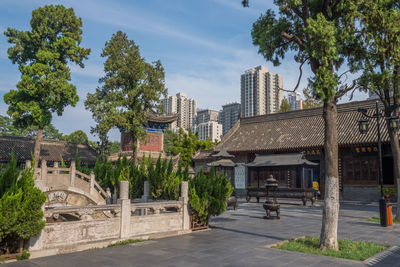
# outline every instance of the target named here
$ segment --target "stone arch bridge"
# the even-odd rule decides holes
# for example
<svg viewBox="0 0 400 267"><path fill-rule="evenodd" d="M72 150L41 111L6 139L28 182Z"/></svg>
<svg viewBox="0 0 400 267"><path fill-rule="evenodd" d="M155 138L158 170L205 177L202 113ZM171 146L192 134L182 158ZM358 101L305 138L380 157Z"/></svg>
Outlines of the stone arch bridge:
<svg viewBox="0 0 400 267"><path fill-rule="evenodd" d="M70 168L59 168L57 162L56 162L54 167L48 167L46 161L42 160L40 168L35 168L35 185L43 191L47 195L45 206L77 206L98 205L102 205L106 204L107 194L95 180L95 176L93 172L89 175L84 174L76 169L75 162L72 161ZM31 162L27 161L26 165L30 168Z"/></svg>

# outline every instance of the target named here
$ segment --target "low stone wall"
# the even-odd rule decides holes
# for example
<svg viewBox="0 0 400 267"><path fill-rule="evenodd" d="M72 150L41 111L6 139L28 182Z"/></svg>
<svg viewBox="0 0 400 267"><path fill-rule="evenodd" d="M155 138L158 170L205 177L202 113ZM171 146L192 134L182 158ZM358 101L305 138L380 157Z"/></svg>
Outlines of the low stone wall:
<svg viewBox="0 0 400 267"><path fill-rule="evenodd" d="M373 202L378 202L380 197L380 194L377 188L377 186L346 186L346 184L343 188L343 200L355 201L366 202L364 203Z"/></svg>
<svg viewBox="0 0 400 267"><path fill-rule="evenodd" d="M146 235L154 234L162 232L180 231L184 229L182 229L182 214L178 213L174 213L168 214L159 214L148 216L137 216L131 217L130 228L130 232L133 236Z"/></svg>
<svg viewBox="0 0 400 267"><path fill-rule="evenodd" d="M132 238L144 238L166 236L186 233L190 232L190 222L188 200L188 182L183 182L181 186L181 196L179 201L164 201L133 203L128 199L129 191L128 193L129 185L127 181L121 181L121 192L119 204L107 205L95 205L80 207L65 206L63 207L48 207L45 211L45 216L48 222L38 238L31 239L29 249L32 258L76 251L97 247L104 247L111 243ZM74 221L59 221L66 218L72 218Z"/></svg>

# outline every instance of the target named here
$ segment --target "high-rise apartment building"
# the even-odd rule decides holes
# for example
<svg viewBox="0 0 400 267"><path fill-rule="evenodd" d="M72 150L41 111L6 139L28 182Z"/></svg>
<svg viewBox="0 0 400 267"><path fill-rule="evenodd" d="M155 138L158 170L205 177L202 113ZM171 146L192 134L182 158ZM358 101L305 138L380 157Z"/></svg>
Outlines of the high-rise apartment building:
<svg viewBox="0 0 400 267"><path fill-rule="evenodd" d="M194 119L196 116L197 105L197 101L192 98L188 98L186 94L182 93L179 93L174 96L169 96L163 100L164 108L166 115L173 114L179 115L177 121L171 124L171 129L176 132L180 127L187 131L192 127Z"/></svg>
<svg viewBox="0 0 400 267"><path fill-rule="evenodd" d="M301 97L301 94L297 92L293 92L288 94L288 102L290 106L290 110L299 110L303 109L303 101Z"/></svg>
<svg viewBox="0 0 400 267"><path fill-rule="evenodd" d="M199 110L197 111L197 115L194 122L194 125L197 125L201 123L212 121L219 121L220 111L208 109L203 109L205 110Z"/></svg>
<svg viewBox="0 0 400 267"><path fill-rule="evenodd" d="M244 74L241 75L241 113L243 117L247 117L267 114L279 112L280 105L283 98L282 88L283 84L283 80L282 75L269 72L267 66L259 66L252 69L246 70Z"/></svg>
<svg viewBox="0 0 400 267"><path fill-rule="evenodd" d="M220 117L219 122L222 124L223 128L223 135L225 135L233 126L239 119L240 117L241 108L241 104L237 103L230 103L232 104L227 104L222 106L222 110L220 114Z"/></svg>
<svg viewBox="0 0 400 267"><path fill-rule="evenodd" d="M205 140L209 139L212 141L219 141L221 140L222 132L222 125L220 124L216 121L207 121L209 122L204 122L194 126L193 129L194 132L198 132L198 136L199 140Z"/></svg>

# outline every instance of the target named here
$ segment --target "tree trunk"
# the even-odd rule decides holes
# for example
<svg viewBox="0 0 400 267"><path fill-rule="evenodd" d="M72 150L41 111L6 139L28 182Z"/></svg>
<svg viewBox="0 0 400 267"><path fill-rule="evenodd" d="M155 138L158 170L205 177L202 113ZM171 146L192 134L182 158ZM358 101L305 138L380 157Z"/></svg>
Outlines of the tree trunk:
<svg viewBox="0 0 400 267"><path fill-rule="evenodd" d="M43 137L43 128L39 128L37 132L37 134L34 146L34 158L36 167L38 166L40 157L40 145L42 141Z"/></svg>
<svg viewBox="0 0 400 267"><path fill-rule="evenodd" d="M24 243L24 239L22 238L20 238L19 247L19 251L18 249L19 253L21 253L23 252Z"/></svg>
<svg viewBox="0 0 400 267"><path fill-rule="evenodd" d="M138 163L136 162L137 158L137 150L139 143L138 145L138 141L135 137L134 133L131 132L132 144L132 156L131 160L135 165L140 163Z"/></svg>
<svg viewBox="0 0 400 267"><path fill-rule="evenodd" d="M339 203L339 191L338 158L337 122L337 112L335 99L323 105L323 115L325 127L324 149L325 171L325 193L323 215L322 225L320 239L320 246L321 250L328 249L338 250L337 231L338 225Z"/></svg>

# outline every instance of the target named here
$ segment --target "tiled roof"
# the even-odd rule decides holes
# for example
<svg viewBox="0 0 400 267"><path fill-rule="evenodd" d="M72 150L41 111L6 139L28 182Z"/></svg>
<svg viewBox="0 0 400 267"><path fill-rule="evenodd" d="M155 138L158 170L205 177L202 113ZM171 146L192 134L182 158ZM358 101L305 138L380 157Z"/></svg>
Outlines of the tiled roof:
<svg viewBox="0 0 400 267"><path fill-rule="evenodd" d="M219 151L222 147L229 152L261 152L290 151L318 147L323 147L324 139L324 123L321 108L317 108L280 113L251 117L241 119L227 134L216 148ZM338 142L339 146L346 146L356 144L362 144L377 143L376 119L370 120L369 131L367 134L360 134L358 128L358 122L363 116L356 110L359 108L366 108L368 115L373 115L375 107L375 100L368 100L337 105L338 115ZM389 136L384 119L382 117L381 122L381 136L383 142L389 142Z"/></svg>
<svg viewBox="0 0 400 267"><path fill-rule="evenodd" d="M96 151L86 144L70 143L65 141L43 140L41 144L40 159L43 159L47 161L60 161L62 155L63 161L70 161L74 159L77 150L78 150L81 161L85 163L92 163L96 162ZM5 161L10 160L12 151L13 151L16 158L21 161L32 159L31 153L33 154L34 145L35 139L27 137L20 137L0 135L0 160Z"/></svg>
<svg viewBox="0 0 400 267"><path fill-rule="evenodd" d="M218 153L211 155L214 157L227 158L231 158L235 157L235 156L228 153L225 149L226 148L221 148L221 149Z"/></svg>
<svg viewBox="0 0 400 267"><path fill-rule="evenodd" d="M167 115L159 113L156 112L152 110L148 110L147 112L148 120L153 122L162 123L171 123L177 120L177 114L173 114Z"/></svg>
<svg viewBox="0 0 400 267"><path fill-rule="evenodd" d="M193 160L200 161L202 160L207 161L211 159L211 160L215 160L215 158L210 156L216 152L213 150L198 150L193 157Z"/></svg>

